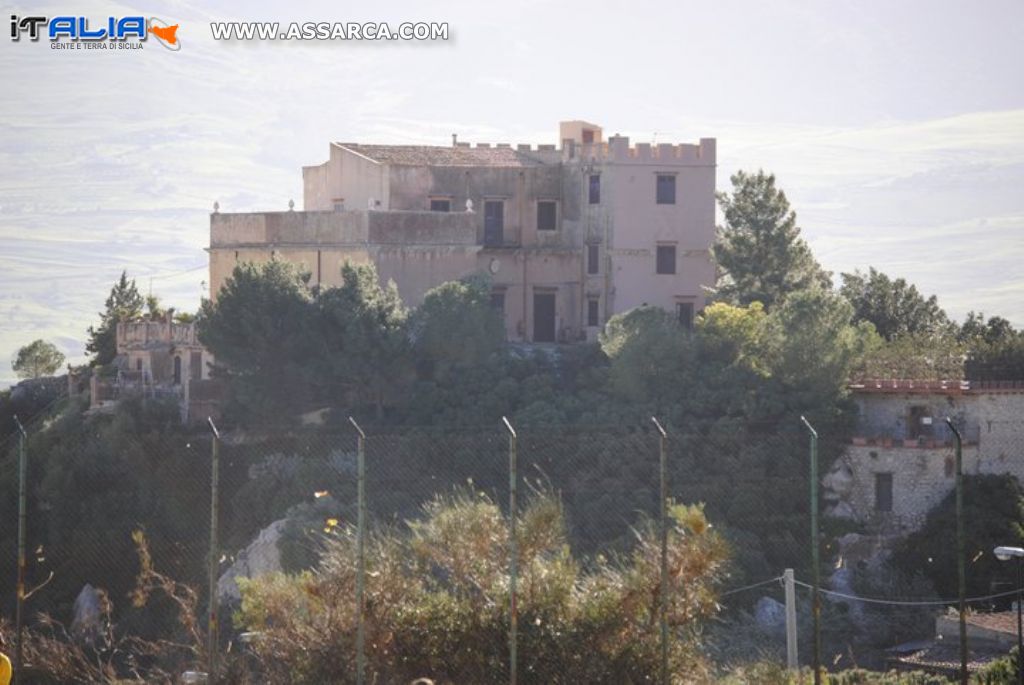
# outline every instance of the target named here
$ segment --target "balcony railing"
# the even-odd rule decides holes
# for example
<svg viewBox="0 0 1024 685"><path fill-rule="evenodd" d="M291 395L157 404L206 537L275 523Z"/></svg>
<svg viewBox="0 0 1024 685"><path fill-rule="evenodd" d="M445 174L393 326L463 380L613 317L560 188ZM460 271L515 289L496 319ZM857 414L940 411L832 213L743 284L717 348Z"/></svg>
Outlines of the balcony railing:
<svg viewBox="0 0 1024 685"><path fill-rule="evenodd" d="M936 448L954 445L955 437L952 431L943 421L937 419L929 426L922 426L913 435L904 424L861 424L857 428L852 439L852 444L888 447ZM980 425L975 423L959 427L964 444L978 444L980 437Z"/></svg>

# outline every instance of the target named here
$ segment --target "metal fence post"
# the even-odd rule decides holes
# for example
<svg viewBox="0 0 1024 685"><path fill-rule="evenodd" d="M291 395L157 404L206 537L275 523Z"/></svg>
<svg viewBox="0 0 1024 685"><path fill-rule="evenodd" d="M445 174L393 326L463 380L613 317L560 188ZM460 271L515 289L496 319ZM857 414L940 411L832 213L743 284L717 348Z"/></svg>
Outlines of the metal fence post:
<svg viewBox="0 0 1024 685"><path fill-rule="evenodd" d="M655 416L650 417L659 432L659 452L660 510L659 514L660 542L660 609L659 613L660 633L661 681L662 685L668 685L669 681L668 652L668 601L669 597L668 588L668 510L667 441L667 433Z"/></svg>
<svg viewBox="0 0 1024 685"><path fill-rule="evenodd" d="M967 685L968 681L967 663L968 659L968 647L966 625L966 608L965 603L966 589L965 566L965 539L963 515L963 483L962 460L962 435L948 416L945 421L953 433L956 439L955 462L956 475L955 490L956 516L956 538L958 581L959 644L961 665L960 670L960 681L962 685Z"/></svg>
<svg viewBox="0 0 1024 685"><path fill-rule="evenodd" d="M351 415L349 421L357 432L357 573L356 581L357 629L357 684L362 685L365 681L365 668L366 664L365 645L365 537L366 515L365 488L365 433Z"/></svg>
<svg viewBox="0 0 1024 685"><path fill-rule="evenodd" d="M507 418L503 416L502 420L509 433L509 476L510 480L509 505L510 585L510 625L509 640L510 662L509 678L511 685L517 685L517 597L518 551L516 537L517 499L517 434Z"/></svg>
<svg viewBox="0 0 1024 685"><path fill-rule="evenodd" d="M787 646L787 668L793 670L799 670L798 654L795 591L795 580L793 568L786 568L783 573L785 600L785 619Z"/></svg>
<svg viewBox="0 0 1024 685"><path fill-rule="evenodd" d="M18 546L17 569L16 598L16 645L14 671L14 685L19 685L23 662L23 609L25 597L27 514L27 461L26 442L27 434L16 414L14 420L20 433L19 442L19 452L18 519Z"/></svg>
<svg viewBox="0 0 1024 685"><path fill-rule="evenodd" d="M211 504L210 523L209 574L208 657L208 668L210 680L216 679L218 644L218 616L219 604L217 594L217 586L219 562L219 546L218 539L219 517L219 447L220 437L219 432L211 417L207 417L213 436L211 450Z"/></svg>
<svg viewBox="0 0 1024 685"><path fill-rule="evenodd" d="M801 420L810 433L810 486L812 571L813 581L812 611L813 621L813 653L812 664L814 671L814 685L821 685L821 643L820 620L821 609L820 588L820 547L818 518L819 514L819 503L818 494L819 486L818 463L818 434L805 417L801 416Z"/></svg>

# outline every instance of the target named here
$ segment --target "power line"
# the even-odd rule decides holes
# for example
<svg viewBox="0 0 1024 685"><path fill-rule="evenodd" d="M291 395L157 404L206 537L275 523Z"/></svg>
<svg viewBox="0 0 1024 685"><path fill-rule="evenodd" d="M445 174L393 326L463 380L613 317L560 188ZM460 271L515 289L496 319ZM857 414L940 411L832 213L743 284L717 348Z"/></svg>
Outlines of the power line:
<svg viewBox="0 0 1024 685"><path fill-rule="evenodd" d="M821 593L839 598L867 603L900 606L941 606L959 603L959 599L931 600L892 600L857 596L824 589L820 589ZM965 602L978 602L1018 595L1018 589L985 596L965 598ZM812 589L811 585L795 579L794 583L808 589Z"/></svg>
<svg viewBox="0 0 1024 685"><path fill-rule="evenodd" d="M719 594L719 597L724 597L733 594L778 582L782 582L783 578L781 575L777 577L771 578L760 582L726 591Z"/></svg>

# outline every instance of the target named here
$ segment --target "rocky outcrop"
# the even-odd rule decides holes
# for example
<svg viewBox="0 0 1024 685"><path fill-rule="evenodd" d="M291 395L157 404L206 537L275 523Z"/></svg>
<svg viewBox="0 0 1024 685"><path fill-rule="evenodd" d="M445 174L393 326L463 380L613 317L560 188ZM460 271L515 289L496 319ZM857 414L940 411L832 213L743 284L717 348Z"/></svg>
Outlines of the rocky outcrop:
<svg viewBox="0 0 1024 685"><path fill-rule="evenodd" d="M260 531L256 538L236 556L233 563L218 579L217 588L218 599L222 602L239 602L241 598L236 579L240 577L249 578L264 574L282 571L281 555L278 544L289 519L284 518L275 521Z"/></svg>

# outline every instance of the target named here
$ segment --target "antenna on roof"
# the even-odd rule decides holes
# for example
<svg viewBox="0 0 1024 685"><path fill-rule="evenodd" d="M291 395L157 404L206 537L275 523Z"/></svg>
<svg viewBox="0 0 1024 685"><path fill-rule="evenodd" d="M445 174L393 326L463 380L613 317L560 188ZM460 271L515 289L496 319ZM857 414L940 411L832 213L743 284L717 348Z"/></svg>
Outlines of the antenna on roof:
<svg viewBox="0 0 1024 685"><path fill-rule="evenodd" d="M457 146L457 133L452 133L452 146L455 147Z"/></svg>

